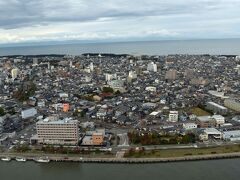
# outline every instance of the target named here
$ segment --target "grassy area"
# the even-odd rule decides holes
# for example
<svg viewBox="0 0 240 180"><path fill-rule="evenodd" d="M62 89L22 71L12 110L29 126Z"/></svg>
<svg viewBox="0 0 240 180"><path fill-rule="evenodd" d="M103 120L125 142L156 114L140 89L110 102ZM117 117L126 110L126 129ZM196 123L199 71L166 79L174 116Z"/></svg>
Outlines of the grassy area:
<svg viewBox="0 0 240 180"><path fill-rule="evenodd" d="M37 155L47 155L51 156L72 157L80 157L78 156L89 158L103 158L101 157L110 158L115 157L115 154L114 154L110 152L106 152L98 150L91 151L89 150L79 150L68 148L58 148L54 149L53 147L47 147L44 149L33 149L25 147L18 147L18 148L10 150L9 153L10 154L21 154L30 155L30 154L34 156Z"/></svg>
<svg viewBox="0 0 240 180"><path fill-rule="evenodd" d="M21 152L11 151L6 154L18 156L29 156L29 157L33 156L33 157L37 156L41 156L58 157L76 157L93 158L114 158L115 156L115 154L104 152L92 152L88 154L84 154L80 153L76 154L64 153L65 154L55 153L49 153L40 151L36 151L32 150L34 151Z"/></svg>
<svg viewBox="0 0 240 180"><path fill-rule="evenodd" d="M240 145L235 145L231 146L226 146L207 148L200 148L182 149L175 149L161 150L143 151L145 150L139 151L130 150L127 154L126 152L125 157L142 158L153 158L160 157L158 158L177 157L189 156L200 155L219 154L227 153L240 152Z"/></svg>
<svg viewBox="0 0 240 180"><path fill-rule="evenodd" d="M193 107L195 108L192 108L188 111L191 113L196 115L197 116L207 116L212 115L210 113L198 107Z"/></svg>

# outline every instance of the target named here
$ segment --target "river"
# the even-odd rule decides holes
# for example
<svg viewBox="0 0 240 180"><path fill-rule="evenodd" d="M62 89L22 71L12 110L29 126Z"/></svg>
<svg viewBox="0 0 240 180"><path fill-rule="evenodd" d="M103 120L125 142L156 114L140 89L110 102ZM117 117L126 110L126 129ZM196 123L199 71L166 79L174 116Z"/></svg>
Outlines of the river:
<svg viewBox="0 0 240 180"><path fill-rule="evenodd" d="M161 180L174 180L172 179L182 180L239 180L240 176L240 159L226 159L222 160L200 161L169 163L145 164L102 164L80 163L53 162L45 164L41 164L29 161L24 163L15 161L7 162L0 162L0 180L73 180L77 179L82 180L106 180L110 179L119 180Z"/></svg>

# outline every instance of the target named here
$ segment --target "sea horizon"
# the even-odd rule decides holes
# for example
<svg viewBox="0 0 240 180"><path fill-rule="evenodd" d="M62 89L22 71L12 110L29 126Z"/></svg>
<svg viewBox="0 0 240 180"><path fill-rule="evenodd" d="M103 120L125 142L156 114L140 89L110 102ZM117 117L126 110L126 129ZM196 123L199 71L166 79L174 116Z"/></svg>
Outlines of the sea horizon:
<svg viewBox="0 0 240 180"><path fill-rule="evenodd" d="M170 40L172 39L164 40L151 40L129 41L104 41L90 42L70 41L59 42L55 44L17 44L4 46L0 46L0 56L19 55L32 55L53 54L57 54L80 55L86 53L105 53L120 54L143 55L158 55L181 54L191 54L195 55L200 54L223 55L240 55L240 38L224 38L222 39L180 39Z"/></svg>

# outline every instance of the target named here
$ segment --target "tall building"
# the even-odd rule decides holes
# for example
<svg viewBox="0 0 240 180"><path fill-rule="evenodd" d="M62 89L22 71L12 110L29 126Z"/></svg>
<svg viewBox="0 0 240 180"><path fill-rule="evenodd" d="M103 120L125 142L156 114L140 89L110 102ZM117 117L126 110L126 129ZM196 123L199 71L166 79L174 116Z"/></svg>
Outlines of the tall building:
<svg viewBox="0 0 240 180"><path fill-rule="evenodd" d="M33 64L34 66L38 65L38 59L37 58L33 58Z"/></svg>
<svg viewBox="0 0 240 180"><path fill-rule="evenodd" d="M94 66L92 62L91 62L89 66L91 72L93 72L94 68Z"/></svg>
<svg viewBox="0 0 240 180"><path fill-rule="evenodd" d="M169 70L168 70L165 75L165 79L168 80L176 80L177 76L177 70L173 69Z"/></svg>
<svg viewBox="0 0 240 180"><path fill-rule="evenodd" d="M240 75L240 65L237 65L237 69L236 67L238 75Z"/></svg>
<svg viewBox="0 0 240 180"><path fill-rule="evenodd" d="M42 144L46 144L71 145L77 145L79 140L79 129L78 122L77 120L73 120L69 118L67 118L62 120L50 121L47 117L46 119L36 122L37 136L38 143Z"/></svg>
<svg viewBox="0 0 240 180"><path fill-rule="evenodd" d="M117 78L117 74L110 74L106 73L105 76L105 81L110 81Z"/></svg>
<svg viewBox="0 0 240 180"><path fill-rule="evenodd" d="M240 61L240 55L238 55L237 57L236 55L236 60L239 61Z"/></svg>
<svg viewBox="0 0 240 180"><path fill-rule="evenodd" d="M134 73L136 72L130 71L129 72L128 77L132 79L136 79L137 78L137 74Z"/></svg>
<svg viewBox="0 0 240 180"><path fill-rule="evenodd" d="M12 69L11 71L11 75L13 80L17 78L18 74L18 69L14 68L16 69Z"/></svg>
<svg viewBox="0 0 240 180"><path fill-rule="evenodd" d="M136 75L137 74L138 75L142 74L142 67L138 66L135 68Z"/></svg>
<svg viewBox="0 0 240 180"><path fill-rule="evenodd" d="M48 62L47 64L48 66L49 71L51 69L50 62Z"/></svg>
<svg viewBox="0 0 240 180"><path fill-rule="evenodd" d="M150 62L147 66L147 71L157 72L157 66L154 62Z"/></svg>

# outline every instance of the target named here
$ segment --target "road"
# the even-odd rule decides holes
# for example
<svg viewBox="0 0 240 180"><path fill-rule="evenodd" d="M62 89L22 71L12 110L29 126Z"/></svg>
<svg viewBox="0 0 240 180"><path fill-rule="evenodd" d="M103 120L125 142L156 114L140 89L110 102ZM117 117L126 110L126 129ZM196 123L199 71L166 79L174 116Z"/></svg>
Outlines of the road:
<svg viewBox="0 0 240 180"><path fill-rule="evenodd" d="M119 141L119 145L117 146L122 147L128 147L129 146L129 142L128 135L127 133L122 133L124 134L118 134L118 136L120 140Z"/></svg>

